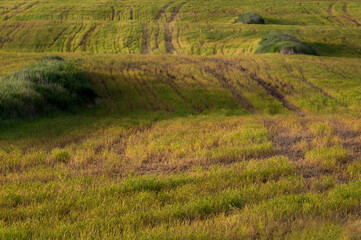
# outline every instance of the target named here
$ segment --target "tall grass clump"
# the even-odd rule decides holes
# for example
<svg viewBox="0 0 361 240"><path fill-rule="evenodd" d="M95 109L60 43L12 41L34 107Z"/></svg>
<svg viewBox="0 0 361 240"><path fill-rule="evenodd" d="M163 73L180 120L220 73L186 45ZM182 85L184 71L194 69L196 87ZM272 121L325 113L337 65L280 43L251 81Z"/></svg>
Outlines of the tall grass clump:
<svg viewBox="0 0 361 240"><path fill-rule="evenodd" d="M0 82L0 119L25 118L32 117L45 114L55 110L67 111L76 106L93 102L96 96L95 91L91 88L90 84L87 80L86 74L75 61L66 61L60 57L45 57L33 65L25 67L19 71L11 75L5 77Z"/></svg>
<svg viewBox="0 0 361 240"><path fill-rule="evenodd" d="M241 23L239 22L246 24L264 24L265 22L264 20L259 14L251 12L247 12L249 13L244 13L239 15L237 19L236 18L235 23Z"/></svg>
<svg viewBox="0 0 361 240"><path fill-rule="evenodd" d="M272 32L267 35L261 40L260 45L257 49L255 53L274 53L278 52L284 55L296 54L315 55L319 55L317 51L311 46L301 41L295 37L289 34L280 32Z"/></svg>

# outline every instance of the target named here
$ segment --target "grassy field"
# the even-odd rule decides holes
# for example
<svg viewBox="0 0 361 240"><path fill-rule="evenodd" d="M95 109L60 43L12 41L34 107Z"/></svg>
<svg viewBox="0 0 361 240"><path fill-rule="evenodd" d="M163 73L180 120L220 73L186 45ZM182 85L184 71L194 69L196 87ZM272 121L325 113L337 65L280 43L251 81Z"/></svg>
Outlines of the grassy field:
<svg viewBox="0 0 361 240"><path fill-rule="evenodd" d="M0 121L0 239L361 239L361 2L354 0L334 1L228 0L153 1L127 0L86 0L79 3L69 0L0 0L0 85L8 76L49 56L59 55L68 61L75 60L81 64L98 96L95 103L69 112L54 111L46 115L24 120L14 119ZM262 38L274 30L289 33L316 49L321 56L267 54L254 54ZM258 12L265 20L265 25L251 25L233 22L244 12Z"/></svg>

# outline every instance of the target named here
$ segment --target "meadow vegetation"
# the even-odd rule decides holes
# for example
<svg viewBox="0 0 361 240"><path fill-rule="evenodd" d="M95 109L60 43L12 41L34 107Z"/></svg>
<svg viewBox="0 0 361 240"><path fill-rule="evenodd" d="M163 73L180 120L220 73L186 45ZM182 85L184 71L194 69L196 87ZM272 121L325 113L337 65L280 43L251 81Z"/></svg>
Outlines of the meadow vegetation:
<svg viewBox="0 0 361 240"><path fill-rule="evenodd" d="M80 3L69 0L0 0L0 111L2 118L0 122L0 239L361 239L361 233L361 78L361 27L361 5L359 1L263 0L194 0L190 1L86 0ZM268 24L235 24L238 15L256 11ZM285 46L295 52L300 46L309 52L316 51L319 55L284 55L276 53ZM255 54L266 42L269 53Z"/></svg>
<svg viewBox="0 0 361 240"><path fill-rule="evenodd" d="M4 77L0 82L0 120L12 118L25 118L32 117L50 112L52 110L69 110L75 106L93 102L96 95L95 91L91 88L83 71L79 69L75 62L67 62L60 57L45 57L37 63L22 69L14 74Z"/></svg>

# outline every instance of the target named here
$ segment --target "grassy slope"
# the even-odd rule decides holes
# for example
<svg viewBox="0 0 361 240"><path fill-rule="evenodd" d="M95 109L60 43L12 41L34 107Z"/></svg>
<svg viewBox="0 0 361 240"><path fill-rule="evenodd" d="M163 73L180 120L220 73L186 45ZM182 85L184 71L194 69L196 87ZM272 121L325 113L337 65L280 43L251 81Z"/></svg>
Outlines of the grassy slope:
<svg viewBox="0 0 361 240"><path fill-rule="evenodd" d="M77 115L56 113L46 118L24 121L4 121L0 125L0 239L50 239L89 238L164 239L168 238L213 239L265 238L278 239L357 239L360 235L361 126L360 121L360 28L355 25L361 18L360 3L356 1L270 1L187 1L173 21L171 16L183 2L175 1L163 13L161 9L170 1L152 1L152 5L142 1L88 1L77 4L70 0L0 1L0 74L8 74L47 55L58 53L66 58L81 58L101 96L95 108L81 109ZM291 32L319 49L322 57L300 56L252 55L258 40L266 33L276 28ZM257 10L272 25L255 26L231 24L238 13ZM173 51L179 56L158 54ZM172 38L165 34L168 30L172 33ZM108 53L138 53L120 55ZM185 56L190 54L215 56Z"/></svg>

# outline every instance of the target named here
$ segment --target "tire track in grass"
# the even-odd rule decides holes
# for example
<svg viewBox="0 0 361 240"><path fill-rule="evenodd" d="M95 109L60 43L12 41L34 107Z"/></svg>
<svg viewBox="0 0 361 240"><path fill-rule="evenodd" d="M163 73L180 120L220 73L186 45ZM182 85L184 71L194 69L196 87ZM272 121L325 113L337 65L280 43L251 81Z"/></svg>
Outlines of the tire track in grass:
<svg viewBox="0 0 361 240"><path fill-rule="evenodd" d="M156 69L156 75L166 76L165 77L165 78L160 80L162 83L170 87L178 97L179 98L181 99L187 108L188 109L192 109L199 113L203 112L204 109L200 106L192 103L188 101L186 97L183 95L181 91L183 89L174 81L178 78L176 76L171 73L167 70L159 69L159 73ZM170 108L166 111L170 111L172 109ZM166 66L165 67L166 69L170 69Z"/></svg>
<svg viewBox="0 0 361 240"><path fill-rule="evenodd" d="M27 11L32 8L40 2L38 1L34 1L36 2L33 2L26 6L24 5L26 4L20 6L24 6L26 7L25 8L17 12L16 12L10 16L5 18L4 20L8 20L13 18L18 15L26 11Z"/></svg>
<svg viewBox="0 0 361 240"><path fill-rule="evenodd" d="M143 85L140 80L136 75L135 71L136 69L130 68L129 66L125 69L124 74L124 79L130 87L131 86L135 91L135 92L138 96L142 105L146 107L146 109L156 111L156 108L151 101L143 101L143 98L141 97L147 96L147 91L140 87L141 86ZM130 72L131 70L132 72L132 73Z"/></svg>
<svg viewBox="0 0 361 240"><path fill-rule="evenodd" d="M174 2L171 2L162 7L160 11L159 11L154 19L155 22L159 21L162 16L166 14L165 13L167 10Z"/></svg>
<svg viewBox="0 0 361 240"><path fill-rule="evenodd" d="M187 2L184 2L180 4L173 12L169 21L167 22L171 22L175 21L175 20L179 14L180 11L186 3Z"/></svg>
<svg viewBox="0 0 361 240"><path fill-rule="evenodd" d="M315 90L316 91L320 93L326 97L335 101L338 102L338 100L323 89L322 88L317 86L308 80L305 75L302 67L298 67L297 72L298 70L299 75L294 74L294 69L293 69L291 64L289 64L284 61L283 64L288 74L304 83ZM328 71L332 71L330 70L328 69Z"/></svg>
<svg viewBox="0 0 361 240"><path fill-rule="evenodd" d="M164 25L164 42L165 50L167 54L171 54L174 52L175 48L173 44L173 40L172 33L173 35L173 30L171 30L170 24L175 21L181 9L186 3L187 2L183 2L173 11L171 17L167 20L166 18L166 22ZM165 14L167 10L174 2L169 2L171 3L166 4L158 13L154 20L156 23L160 20L163 15L166 17ZM158 41L159 35L159 27L155 35L155 49L159 49L159 45ZM179 43L179 38L178 41Z"/></svg>
<svg viewBox="0 0 361 240"><path fill-rule="evenodd" d="M164 26L165 38L164 36L165 44L165 48L167 53L169 53L169 51L171 51L172 46L169 45L169 38L170 32L169 25L168 23ZM161 9L157 14L155 18L154 17L154 22L158 22L165 13L169 7L174 3L172 2L171 2L162 7ZM158 27L155 33L155 45L154 50L157 49L159 49L159 41L160 27L158 24Z"/></svg>
<svg viewBox="0 0 361 240"><path fill-rule="evenodd" d="M335 97L331 96L331 95L321 88L315 85L311 82L305 77L304 72L302 67L299 67L298 70L299 74L300 72L300 76L299 78L302 82L306 84L315 90L322 94L328 98L336 101L337 103L338 101Z"/></svg>
<svg viewBox="0 0 361 240"><path fill-rule="evenodd" d="M172 41L172 31L170 29L170 25L171 24L168 23L164 24L164 32L165 50L167 54L171 54L173 53L175 49L173 44Z"/></svg>
<svg viewBox="0 0 361 240"><path fill-rule="evenodd" d="M67 20L70 12L72 10L76 7L74 6L75 7L70 7L68 8L64 7L63 9L60 13L60 20Z"/></svg>
<svg viewBox="0 0 361 240"><path fill-rule="evenodd" d="M270 95L273 97L278 101L286 108L291 111L296 113L297 115L304 116L305 114L295 105L291 102L287 100L285 96L280 92L271 84L262 79L260 76L239 64L238 65L238 69L247 77L252 80L264 89Z"/></svg>
<svg viewBox="0 0 361 240"><path fill-rule="evenodd" d="M5 43L10 42L13 40L12 36L16 34L16 33L21 31L22 30L24 26L19 22L17 22L7 34L4 34L4 37L0 38L0 48L2 48L3 47ZM7 28L9 28L8 26Z"/></svg>
<svg viewBox="0 0 361 240"><path fill-rule="evenodd" d="M305 7L305 5L304 7L302 3L299 3L299 6L304 10L306 14L311 15L313 14Z"/></svg>
<svg viewBox="0 0 361 240"><path fill-rule="evenodd" d="M333 9L336 3L335 2L331 4L327 10L328 15L331 16L332 19L336 22L342 25L344 25L344 23L341 23L343 22L339 20L335 15Z"/></svg>
<svg viewBox="0 0 361 240"><path fill-rule="evenodd" d="M237 91L236 89L228 80L223 74L220 74L216 73L216 71L212 69L207 69L207 71L215 77L224 89L227 89L232 95L235 99L238 104L251 113L255 113L255 108L251 102L243 95L241 91Z"/></svg>
<svg viewBox="0 0 361 240"><path fill-rule="evenodd" d="M190 108L190 105L194 110L194 106L191 106L191 105L185 97L181 92L180 90L181 88L177 85L175 81L176 77L168 71L166 71L165 76L166 74L167 78L166 80L163 80L163 84L164 83L170 87L176 94L184 103L187 107L188 108ZM160 70L160 73L162 73L162 70Z"/></svg>
<svg viewBox="0 0 361 240"><path fill-rule="evenodd" d="M165 49L167 54L171 54L174 52L175 48L173 44L173 38L172 36L173 32L173 28L171 31L170 26L170 24L174 22L183 6L187 3L185 2L183 2L174 10L170 18L164 26L164 33Z"/></svg>
<svg viewBox="0 0 361 240"><path fill-rule="evenodd" d="M330 15L328 11L328 8L325 8L320 5L320 2L317 2L317 5L319 9L321 9L320 13L319 11L317 15L318 16L322 18L322 19L327 20L327 22L332 24L334 23L333 19L330 19ZM329 16L324 16L323 12L327 12L325 13Z"/></svg>
<svg viewBox="0 0 361 240"><path fill-rule="evenodd" d="M345 15L345 18L356 24L357 27L361 26L361 23L350 14L348 10L348 3L344 3L343 7L343 11Z"/></svg>
<svg viewBox="0 0 361 240"><path fill-rule="evenodd" d="M180 49L184 49L183 48L180 43L180 37L181 33L179 32L181 32L181 28L179 26L177 29L177 38L176 36L177 40L176 39L177 43L177 44Z"/></svg>
<svg viewBox="0 0 361 240"><path fill-rule="evenodd" d="M85 34L81 40L80 44L76 47L77 48L73 50L75 51L80 47L82 47L82 49L85 53L86 51L86 45L88 40L95 31L98 25L96 24L90 28Z"/></svg>
<svg viewBox="0 0 361 240"><path fill-rule="evenodd" d="M117 80L116 80L114 76L113 71L112 65L109 65L109 71L111 78L111 79L115 85L117 89L116 89L119 95L122 96L123 94L123 92L122 92Z"/></svg>
<svg viewBox="0 0 361 240"><path fill-rule="evenodd" d="M130 20L132 21L134 18L134 11L132 7L131 6L127 7L129 8L130 14Z"/></svg>
<svg viewBox="0 0 361 240"><path fill-rule="evenodd" d="M76 33L70 37L67 43L66 47L66 51L69 52L73 52L71 51L72 43L74 40L77 34L82 30L84 26L82 25Z"/></svg>
<svg viewBox="0 0 361 240"><path fill-rule="evenodd" d="M149 84L150 79L146 76L144 69L142 74L140 74L141 76L139 80L144 87L146 88L148 95L150 95L152 99L155 103L157 105L153 105L153 109L156 111L159 111L163 109L163 108L168 112L172 111L171 110L171 109L167 107L167 105L156 95L151 86L151 84ZM150 73L152 72L147 72Z"/></svg>
<svg viewBox="0 0 361 240"><path fill-rule="evenodd" d="M59 39L70 27L69 26L65 28L54 38L54 39L51 44L50 43L49 49L52 49L53 48L55 44Z"/></svg>
<svg viewBox="0 0 361 240"><path fill-rule="evenodd" d="M268 64L268 62L262 59L259 59L259 61L254 60L254 61L257 65L262 66L267 78L271 80L272 80L272 82L276 83L274 87L278 89L280 88L282 92L286 94L290 94L294 93L295 89L295 87L290 83L286 81L282 81L278 78L276 74L273 74L269 72L272 71L272 67ZM257 63L260 62L259 64Z"/></svg>
<svg viewBox="0 0 361 240"><path fill-rule="evenodd" d="M146 88L141 90L143 93L143 94L139 96L142 96L146 98L146 102L150 105L150 109L153 111L159 111L162 109L156 105L155 104L152 100L149 99L149 92L150 94L149 88L150 88L146 82L141 76L137 76L137 73L134 70L140 70L138 69L134 69L133 72L134 72L134 79L139 86L142 86ZM150 95L152 95L151 93Z"/></svg>
<svg viewBox="0 0 361 240"><path fill-rule="evenodd" d="M153 50L158 49L159 49L159 42L158 42L160 30L160 26L158 24L157 29L155 32L155 40L154 38L155 48L154 46Z"/></svg>
<svg viewBox="0 0 361 240"><path fill-rule="evenodd" d="M7 14L11 12L12 11L16 10L20 8L26 4L26 2L22 2L24 3L21 3L17 5L16 5L12 8L6 10L1 13L0 12L0 16L6 15Z"/></svg>
<svg viewBox="0 0 361 240"><path fill-rule="evenodd" d="M239 105L251 113L255 113L257 111L256 110L252 103L245 97L241 91L236 89L234 85L222 74L219 73L214 69L201 63L195 63L199 65L200 65L205 72L213 76L222 87L231 93L231 94ZM229 69L230 65L230 64L221 60L215 59L210 60L214 62L217 64L217 69L225 69L223 68Z"/></svg>
<svg viewBox="0 0 361 240"><path fill-rule="evenodd" d="M148 23L144 23L143 25L142 23L142 41L141 50L141 54L148 54L149 52L149 44L150 40L149 29Z"/></svg>
<svg viewBox="0 0 361 240"><path fill-rule="evenodd" d="M112 6L110 6L111 10L111 21L114 21L115 19L115 8Z"/></svg>

